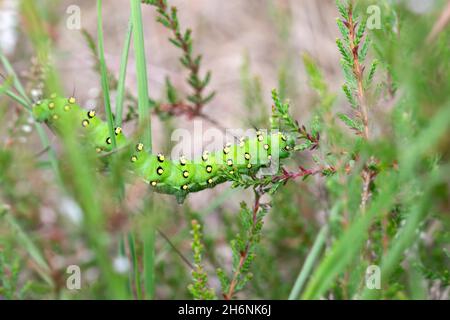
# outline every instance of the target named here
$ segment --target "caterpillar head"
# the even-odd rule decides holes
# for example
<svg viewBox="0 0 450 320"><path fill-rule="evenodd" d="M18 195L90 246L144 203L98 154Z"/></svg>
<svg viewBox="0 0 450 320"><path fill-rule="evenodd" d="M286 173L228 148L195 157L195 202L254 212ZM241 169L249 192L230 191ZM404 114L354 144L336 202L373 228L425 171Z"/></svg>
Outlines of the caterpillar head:
<svg viewBox="0 0 450 320"><path fill-rule="evenodd" d="M296 143L295 138L290 135L288 135L280 134L280 140L279 142L281 147L280 152L280 158L285 158L289 157L290 152L293 151Z"/></svg>
<svg viewBox="0 0 450 320"><path fill-rule="evenodd" d="M42 100L36 102L33 106L32 111L33 115L37 121L41 122L48 121L52 122L57 120L64 116L67 119L67 115L71 113L70 111L74 110L74 107L78 108L76 105L76 99L73 97L67 98L69 99L59 97L58 98L56 94L52 94L50 99Z"/></svg>
<svg viewBox="0 0 450 320"><path fill-rule="evenodd" d="M50 111L48 107L49 100L44 100L42 101L38 101L33 105L32 109L33 117L39 122L43 122L47 120L50 116Z"/></svg>

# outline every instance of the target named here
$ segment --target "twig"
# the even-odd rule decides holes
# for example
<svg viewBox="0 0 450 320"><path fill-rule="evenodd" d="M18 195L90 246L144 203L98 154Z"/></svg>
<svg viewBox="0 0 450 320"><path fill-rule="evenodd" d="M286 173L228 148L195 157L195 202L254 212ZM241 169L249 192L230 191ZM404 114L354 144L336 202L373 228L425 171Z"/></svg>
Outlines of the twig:
<svg viewBox="0 0 450 320"><path fill-rule="evenodd" d="M51 148L50 146L46 146L46 147L34 155L34 158L38 158L43 155L47 153L50 149Z"/></svg>
<svg viewBox="0 0 450 320"><path fill-rule="evenodd" d="M272 182L279 182L281 181L286 183L287 181L295 179L301 177L305 177L313 175L321 174L322 175L331 174L336 172L336 170L333 166L314 168L316 169L305 169L304 167L300 166L299 167L299 171L295 172L290 172L282 168L282 174L278 176L275 176L272 180Z"/></svg>
<svg viewBox="0 0 450 320"><path fill-rule="evenodd" d="M361 134L363 138L367 141L369 140L369 131L368 108L365 94L364 81L364 74L365 66L361 64L360 57L360 41L363 35L361 35L357 29L359 22L354 20L353 5L351 2L347 9L347 14L348 16L346 20L342 22L348 30L348 41L351 53L352 64L351 62L352 71L356 81L356 94L358 99L356 112L359 119L361 120L363 127ZM361 173L361 175L363 182L360 208L363 213L366 211L366 206L371 196L370 185L376 175L374 171L370 169L368 163L366 163Z"/></svg>
<svg viewBox="0 0 450 320"><path fill-rule="evenodd" d="M357 25L353 19L353 11L352 6L349 6L348 14L350 18L345 23L347 27L349 32L349 36L350 48L352 54L353 60L353 72L355 76L357 83L357 94L359 102L359 107L360 117L363 123L364 127L364 137L367 141L369 138L368 111L367 108L363 80L364 82L363 76L365 67L360 64L359 57L359 45L356 45L356 34L355 32Z"/></svg>
<svg viewBox="0 0 450 320"><path fill-rule="evenodd" d="M169 7L166 0L142 0L143 3L152 5L158 9L159 16L157 20L172 32L172 38L169 39L171 43L182 50L183 54L180 60L182 64L189 72L188 83L193 90L193 93L186 98L193 104L184 104L188 108L190 114L197 116L200 114L203 107L207 103L214 97L215 93L214 91L205 96L204 91L210 80L211 74L209 70L203 78L200 77L200 69L201 55L193 56L191 32L190 28L183 32L181 31L178 19L176 7Z"/></svg>
<svg viewBox="0 0 450 320"><path fill-rule="evenodd" d="M162 236L169 245L179 256L183 261L184 262L188 265L191 270L193 270L195 269L191 262L183 255L181 251L178 250L176 246L175 246L164 232L157 228L157 232Z"/></svg>
<svg viewBox="0 0 450 320"><path fill-rule="evenodd" d="M248 257L250 248L251 246L252 238L249 238L246 243L245 248L240 254L239 264L234 273L230 284L228 292L224 296L224 300L231 300L235 291L235 288L238 282L239 277L242 268ZM260 206L260 202L262 194L259 190L254 189L255 197L254 203L252 211L253 215L252 225L251 229L253 233L257 223L257 214L259 210Z"/></svg>

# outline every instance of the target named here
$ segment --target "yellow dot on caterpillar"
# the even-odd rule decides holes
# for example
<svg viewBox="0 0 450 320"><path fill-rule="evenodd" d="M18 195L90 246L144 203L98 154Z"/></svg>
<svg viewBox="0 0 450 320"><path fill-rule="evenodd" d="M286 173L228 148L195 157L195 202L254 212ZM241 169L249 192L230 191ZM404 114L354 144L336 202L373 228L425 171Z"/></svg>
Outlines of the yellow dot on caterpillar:
<svg viewBox="0 0 450 320"><path fill-rule="evenodd" d="M68 101L70 104L74 104L76 101L77 100L73 97L70 97L68 100Z"/></svg>
<svg viewBox="0 0 450 320"><path fill-rule="evenodd" d="M289 151L291 149L289 145L288 144L285 148L286 151Z"/></svg>
<svg viewBox="0 0 450 320"><path fill-rule="evenodd" d="M114 131L116 136L120 134L121 132L122 134L122 128L120 127L116 127Z"/></svg>
<svg viewBox="0 0 450 320"><path fill-rule="evenodd" d="M262 147L266 150L269 150L269 146L270 145L266 144Z"/></svg>
<svg viewBox="0 0 450 320"><path fill-rule="evenodd" d="M282 142L283 141L287 141L287 139L285 135L281 135Z"/></svg>
<svg viewBox="0 0 450 320"><path fill-rule="evenodd" d="M249 169L253 167L252 166L251 164L247 164L247 168Z"/></svg>
<svg viewBox="0 0 450 320"><path fill-rule="evenodd" d="M159 153L157 156L158 161L162 163L163 161L164 163L165 158L163 154Z"/></svg>
<svg viewBox="0 0 450 320"><path fill-rule="evenodd" d="M257 137L258 141L262 142L264 139L263 135L258 135Z"/></svg>
<svg viewBox="0 0 450 320"><path fill-rule="evenodd" d="M55 103L54 102L50 102L48 105L49 110L50 109L54 109L55 107Z"/></svg>
<svg viewBox="0 0 450 320"><path fill-rule="evenodd" d="M182 190L187 190L188 189L188 185L184 184L186 185L184 185L180 188L182 188Z"/></svg>
<svg viewBox="0 0 450 320"><path fill-rule="evenodd" d="M137 152L141 152L144 148L144 145L142 143L138 143L136 146L136 150Z"/></svg>
<svg viewBox="0 0 450 320"><path fill-rule="evenodd" d="M184 172L183 170L183 176L184 178L188 178L189 176L189 172L185 170Z"/></svg>
<svg viewBox="0 0 450 320"><path fill-rule="evenodd" d="M52 93L50 96L51 99L55 99L57 97L56 93Z"/></svg>
<svg viewBox="0 0 450 320"><path fill-rule="evenodd" d="M207 180L208 184L212 184L213 183L213 179L211 178L210 178Z"/></svg>
<svg viewBox="0 0 450 320"><path fill-rule="evenodd" d="M271 160L272 158L272 156L270 155L268 155L268 160Z"/></svg>
<svg viewBox="0 0 450 320"><path fill-rule="evenodd" d="M227 165L230 166L234 165L233 164L233 161L230 159L227 160Z"/></svg>
<svg viewBox="0 0 450 320"><path fill-rule="evenodd" d="M42 104L42 102L43 101L39 100L36 102L36 106L37 104L38 106Z"/></svg>
<svg viewBox="0 0 450 320"><path fill-rule="evenodd" d="M69 111L70 110L70 106L69 105L65 105L64 107L64 111Z"/></svg>
<svg viewBox="0 0 450 320"><path fill-rule="evenodd" d="M164 173L164 169L162 167L158 167L156 172L157 172L158 175L162 175Z"/></svg>
<svg viewBox="0 0 450 320"><path fill-rule="evenodd" d="M230 148L229 147L225 147L223 150L224 155L225 154L228 154L230 152Z"/></svg>
<svg viewBox="0 0 450 320"><path fill-rule="evenodd" d="M256 133L257 136L262 135L262 132L258 130Z"/></svg>
<svg viewBox="0 0 450 320"><path fill-rule="evenodd" d="M202 160L206 162L208 159L208 152L204 152L202 156Z"/></svg>
<svg viewBox="0 0 450 320"><path fill-rule="evenodd" d="M152 181L151 184L153 187L157 185L157 182L156 181Z"/></svg>
<svg viewBox="0 0 450 320"><path fill-rule="evenodd" d="M111 139L109 136L106 140L106 144L111 144Z"/></svg>
<svg viewBox="0 0 450 320"><path fill-rule="evenodd" d="M89 121L86 119L85 118L82 122L82 126L85 127L87 127L89 125Z"/></svg>
<svg viewBox="0 0 450 320"><path fill-rule="evenodd" d="M234 171L232 170L229 171L230 174L234 174Z"/></svg>
<svg viewBox="0 0 450 320"><path fill-rule="evenodd" d="M212 171L212 166L208 165L207 167L206 165L206 171L209 173L213 172Z"/></svg>
<svg viewBox="0 0 450 320"><path fill-rule="evenodd" d="M240 147L244 147L245 145L244 141L241 141L239 144Z"/></svg>
<svg viewBox="0 0 450 320"><path fill-rule="evenodd" d="M52 116L53 120L58 120L59 118L60 117L56 114L55 114Z"/></svg>
<svg viewBox="0 0 450 320"><path fill-rule="evenodd" d="M249 153L245 153L244 157L245 157L246 160L250 160L251 159L251 155Z"/></svg>
<svg viewBox="0 0 450 320"><path fill-rule="evenodd" d="M97 147L96 150L97 153L99 153L103 150L99 147Z"/></svg>
<svg viewBox="0 0 450 320"><path fill-rule="evenodd" d="M136 162L138 160L137 156L134 155L130 158L131 162Z"/></svg>
<svg viewBox="0 0 450 320"><path fill-rule="evenodd" d="M179 160L180 164L183 166L185 166L187 162L184 156L181 156Z"/></svg>
<svg viewBox="0 0 450 320"><path fill-rule="evenodd" d="M92 118L91 119L95 117L96 115L96 111L94 110L89 110L87 114L88 118Z"/></svg>

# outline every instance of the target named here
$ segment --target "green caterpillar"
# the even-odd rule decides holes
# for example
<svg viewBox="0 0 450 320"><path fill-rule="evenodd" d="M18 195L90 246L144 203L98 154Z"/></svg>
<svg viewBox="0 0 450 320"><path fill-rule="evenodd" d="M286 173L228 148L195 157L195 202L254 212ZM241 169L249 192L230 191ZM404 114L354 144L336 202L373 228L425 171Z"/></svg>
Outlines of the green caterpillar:
<svg viewBox="0 0 450 320"><path fill-rule="evenodd" d="M295 143L293 139L279 132L275 133L264 134L258 131L255 138L249 138L241 139L239 143L234 145L228 144L221 150L214 153L204 152L199 161L190 161L182 156L178 161L166 159L162 154L153 155L146 152L144 144L138 142L132 145L125 137L121 128L117 126L114 130L117 148L124 148L129 155L129 169L149 183L156 192L168 194L174 194L179 202L183 202L188 193L200 191L227 181L230 174L238 173L246 175L253 175L262 167L268 166L273 155L281 158L287 158ZM112 143L107 123L96 117L95 111L82 109L76 102L76 98L61 98L53 94L49 99L39 101L33 105L33 115L38 122L46 122L48 126L58 133L71 125L78 124L76 127L96 150L99 153L112 151Z"/></svg>

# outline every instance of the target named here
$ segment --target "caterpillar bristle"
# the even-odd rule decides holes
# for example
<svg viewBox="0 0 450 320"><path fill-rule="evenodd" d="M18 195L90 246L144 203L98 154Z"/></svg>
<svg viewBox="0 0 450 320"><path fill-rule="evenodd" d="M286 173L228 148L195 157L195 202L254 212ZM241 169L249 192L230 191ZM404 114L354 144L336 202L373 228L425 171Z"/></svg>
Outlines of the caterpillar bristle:
<svg viewBox="0 0 450 320"><path fill-rule="evenodd" d="M96 116L96 112L95 110L91 110L87 112L87 114L88 118L92 119L93 118Z"/></svg>
<svg viewBox="0 0 450 320"><path fill-rule="evenodd" d="M136 146L136 151L139 152L143 151L144 147L145 146L141 143L138 143Z"/></svg>

